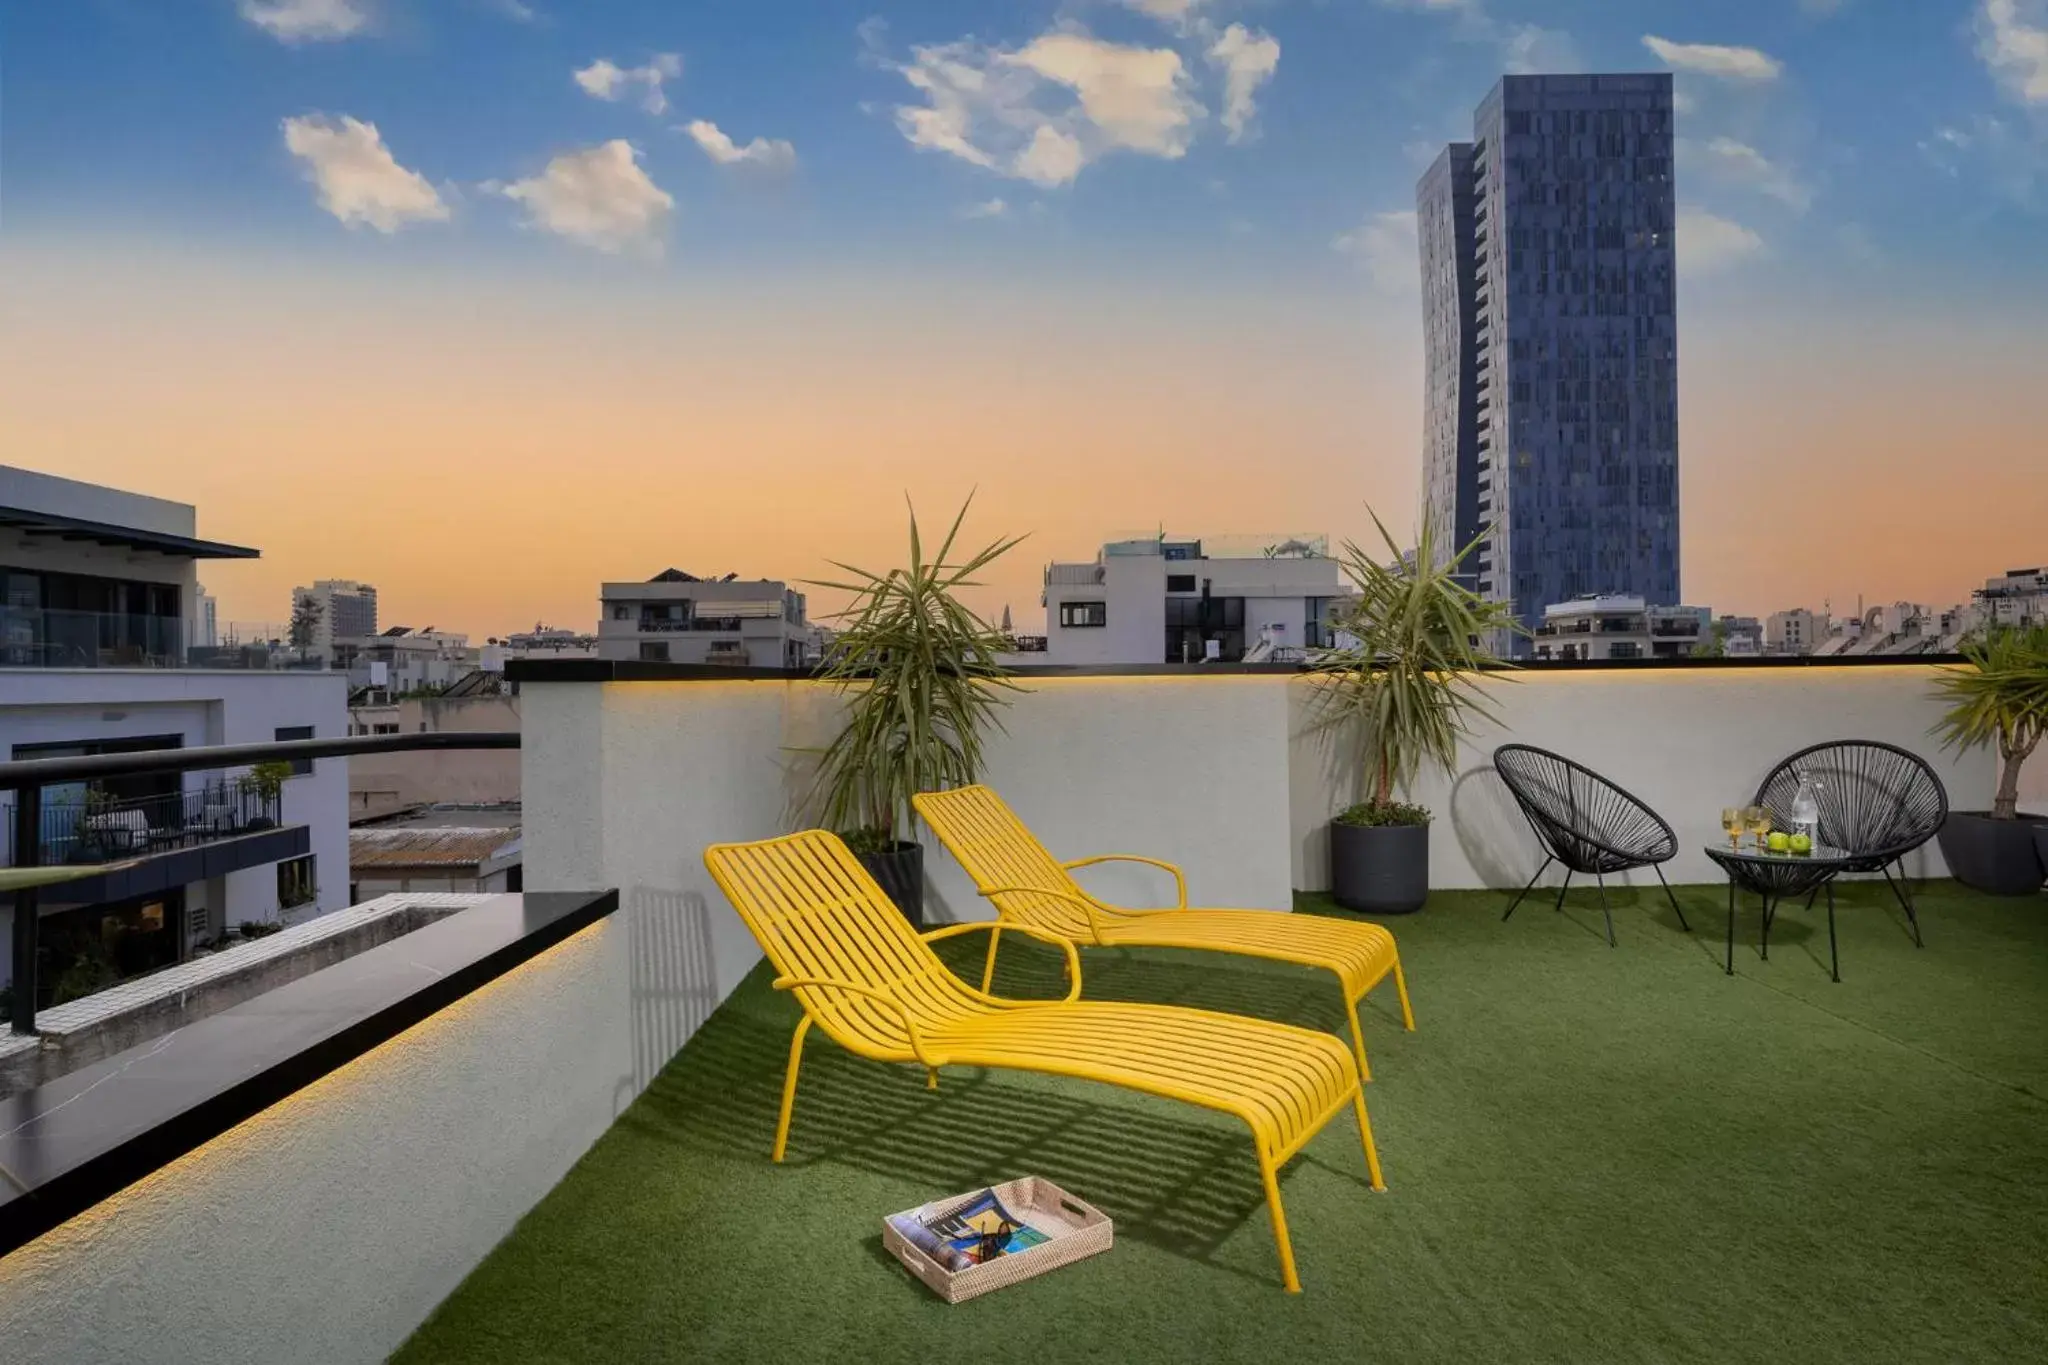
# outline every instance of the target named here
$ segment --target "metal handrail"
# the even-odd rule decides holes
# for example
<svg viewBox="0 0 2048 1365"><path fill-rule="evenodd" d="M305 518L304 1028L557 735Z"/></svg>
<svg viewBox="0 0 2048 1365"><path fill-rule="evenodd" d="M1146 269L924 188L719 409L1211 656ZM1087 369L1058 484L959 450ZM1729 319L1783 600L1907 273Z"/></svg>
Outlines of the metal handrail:
<svg viewBox="0 0 2048 1365"><path fill-rule="evenodd" d="M42 796L45 786L111 777L225 768L269 762L304 760L390 752L520 748L518 732L439 732L194 747L133 753L0 762L0 791L16 793L13 811L17 868L38 866L42 837ZM39 922L37 889L30 887L15 890L12 933L13 987L10 1021L16 1034L35 1034Z"/></svg>

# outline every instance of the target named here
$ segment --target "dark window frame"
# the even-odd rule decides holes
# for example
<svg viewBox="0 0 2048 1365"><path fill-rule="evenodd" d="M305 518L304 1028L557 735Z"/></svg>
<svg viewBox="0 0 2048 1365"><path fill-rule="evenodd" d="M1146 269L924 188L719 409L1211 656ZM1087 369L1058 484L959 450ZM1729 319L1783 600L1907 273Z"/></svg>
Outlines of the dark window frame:
<svg viewBox="0 0 2048 1365"><path fill-rule="evenodd" d="M277 727L274 732L274 740L281 742L312 739L317 737L315 727L310 725ZM313 772L314 764L309 758L290 760L291 776L296 777L309 775Z"/></svg>
<svg viewBox="0 0 2048 1365"><path fill-rule="evenodd" d="M1059 603L1059 624L1061 628L1071 629L1086 628L1106 628L1106 600L1076 600Z"/></svg>

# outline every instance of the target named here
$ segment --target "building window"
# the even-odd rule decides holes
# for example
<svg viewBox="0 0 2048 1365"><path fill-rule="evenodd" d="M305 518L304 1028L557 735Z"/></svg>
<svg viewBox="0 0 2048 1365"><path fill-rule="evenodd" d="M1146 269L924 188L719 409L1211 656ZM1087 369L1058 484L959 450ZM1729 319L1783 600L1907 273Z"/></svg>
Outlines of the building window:
<svg viewBox="0 0 2048 1365"><path fill-rule="evenodd" d="M276 727L274 738L278 741L307 740L315 737L315 730L313 726ZM310 775L313 770L313 762L309 759L290 760L292 776Z"/></svg>
<svg viewBox="0 0 2048 1365"><path fill-rule="evenodd" d="M669 642L663 641L650 642L644 641L639 644L639 657L641 661L656 662L670 662Z"/></svg>
<svg viewBox="0 0 2048 1365"><path fill-rule="evenodd" d="M314 901L317 897L316 855L308 854L277 863L277 888L279 910L288 910Z"/></svg>
<svg viewBox="0 0 2048 1365"><path fill-rule="evenodd" d="M1060 603L1060 624L1062 628L1106 627L1106 603L1099 601L1074 601Z"/></svg>
<svg viewBox="0 0 2048 1365"><path fill-rule="evenodd" d="M1197 590L1196 575L1168 575L1166 579L1166 591L1170 593L1191 593Z"/></svg>
<svg viewBox="0 0 2048 1365"><path fill-rule="evenodd" d="M377 723L372 728L372 733L379 735L392 734L398 734L400 728L397 723Z"/></svg>
<svg viewBox="0 0 2048 1365"><path fill-rule="evenodd" d="M630 607L626 604L621 603L613 605L612 612L612 619L618 621L630 620Z"/></svg>

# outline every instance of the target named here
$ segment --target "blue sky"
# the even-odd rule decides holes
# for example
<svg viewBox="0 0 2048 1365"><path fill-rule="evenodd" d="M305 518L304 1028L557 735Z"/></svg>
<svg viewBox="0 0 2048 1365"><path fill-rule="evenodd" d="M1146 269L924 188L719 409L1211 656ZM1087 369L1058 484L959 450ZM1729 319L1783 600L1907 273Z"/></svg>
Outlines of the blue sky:
<svg viewBox="0 0 2048 1365"><path fill-rule="evenodd" d="M1884 261L1898 286L1943 289L2048 272L2037 245L2048 210L2048 15L2027 0L1607 0L1104 0L1059 4L566 0L77 0L6 6L0 25L6 213L18 229L137 226L315 249L384 245L432 256L515 250L534 260L590 243L527 227L536 216L501 189L539 174L555 155L625 139L643 176L674 202L623 255L657 241L671 270L743 262L1094 260L1167 257L1294 268L1303 254L1371 254L1399 234L1415 176L1431 149L1466 129L1470 109L1503 68L1676 69L1684 105L1681 201L1705 218L1696 271L1782 270L1804 283ZM943 63L1024 79L1014 104L1091 144L1077 173L1021 174L998 114L980 112L970 144L997 164L913 143L900 110L932 110L912 78ZM396 166L419 176L446 214L344 224L317 204L310 160L287 151L283 119L346 117L372 127ZM1126 89L1130 124L1105 130L1071 107L1089 93L1011 60L1049 35L1105 47L1173 53L1179 108L1159 113L1157 90ZM1227 129L1227 65L1208 55L1226 32L1272 54L1270 74L1254 70L1237 136ZM700 119L761 152L720 165L682 127ZM601 59L624 73L600 99L573 77ZM671 69L653 97L647 69Z"/></svg>
<svg viewBox="0 0 2048 1365"><path fill-rule="evenodd" d="M895 560L906 493L932 516L979 488L974 527L1033 540L997 572L985 605L1035 611L1040 566L1132 529L1370 536L1369 506L1399 523L1420 498L1421 334L1412 212L1416 176L1505 70L1673 70L1677 89L1684 591L1690 602L1749 611L1902 598L1945 605L2006 566L2040 562L2048 481L2048 0L696 0L0 0L0 447L10 461L198 503L203 532L267 551L210 579L230 620L282 619L292 583L342 576L376 580L394 616L493 630L589 619L597 582L680 567L794 577ZM545 527L519 557L474 554L478 524Z"/></svg>

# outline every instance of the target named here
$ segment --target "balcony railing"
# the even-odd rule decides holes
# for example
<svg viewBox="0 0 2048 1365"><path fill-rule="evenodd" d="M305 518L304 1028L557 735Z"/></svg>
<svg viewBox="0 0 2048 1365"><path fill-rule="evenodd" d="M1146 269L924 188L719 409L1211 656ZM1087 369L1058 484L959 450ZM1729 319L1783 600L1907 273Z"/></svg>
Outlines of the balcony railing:
<svg viewBox="0 0 2048 1365"><path fill-rule="evenodd" d="M96 668L101 667L181 667L186 664L186 624L183 618L36 608L0 607L0 667Z"/></svg>
<svg viewBox="0 0 2048 1365"><path fill-rule="evenodd" d="M25 861L33 866L108 862L178 850L279 826L279 799L275 790L267 793L236 781L225 781L189 791L121 800L102 800L93 792L72 800L49 800L40 810L36 856ZM23 865L16 848L21 835L11 807L6 813L9 865Z"/></svg>

